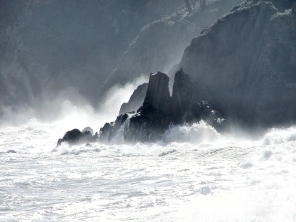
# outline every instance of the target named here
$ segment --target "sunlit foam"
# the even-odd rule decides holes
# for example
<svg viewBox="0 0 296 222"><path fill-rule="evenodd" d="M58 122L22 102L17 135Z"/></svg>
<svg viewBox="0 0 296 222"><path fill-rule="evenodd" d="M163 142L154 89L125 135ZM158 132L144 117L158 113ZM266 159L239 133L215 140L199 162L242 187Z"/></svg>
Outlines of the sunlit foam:
<svg viewBox="0 0 296 222"><path fill-rule="evenodd" d="M274 128L267 132L265 136L263 138L263 142L265 145L278 144L284 143L287 142L296 141L296 127L292 127L284 129Z"/></svg>
<svg viewBox="0 0 296 222"><path fill-rule="evenodd" d="M147 82L147 77L141 76L133 81L128 83L123 87L116 85L109 90L106 97L103 102L100 106L99 108L99 112L103 117L105 122L114 121L116 117L119 113L120 108L123 103L128 101L134 90L141 84L145 82Z"/></svg>
<svg viewBox="0 0 296 222"><path fill-rule="evenodd" d="M109 90L106 97L100 105L98 109L93 108L86 99L81 96L75 89L69 88L60 93L54 98L48 99L40 102L41 106L41 110L34 110L29 108L25 108L15 111L8 107L4 108L4 114L0 121L0 126L15 125L15 126L24 124L33 118L37 118L39 122L60 122L60 128L65 128L69 129L73 128L77 128L81 130L85 127L91 127L95 130L98 130L106 122L114 121L119 112L121 104L128 101L131 95L138 85L146 82L148 77L140 76L142 77L138 78L122 87L116 86Z"/></svg>
<svg viewBox="0 0 296 222"><path fill-rule="evenodd" d="M194 123L193 125L189 126L190 125L173 126L168 130L166 132L164 136L164 141L168 143L173 142L188 142L193 143L212 142L218 140L221 136L214 128L206 124L203 120L198 123Z"/></svg>
<svg viewBox="0 0 296 222"><path fill-rule="evenodd" d="M260 190L260 187L256 188L250 187L251 188L239 189L225 192L220 194L219 193L192 197L191 204L180 208L180 210L176 213L182 221L210 221L214 222L223 221L227 222L238 221L295 221L296 215L294 208L290 203L295 201L295 198L291 198L289 194L294 193L295 195L295 191L289 190L290 191L270 189Z"/></svg>

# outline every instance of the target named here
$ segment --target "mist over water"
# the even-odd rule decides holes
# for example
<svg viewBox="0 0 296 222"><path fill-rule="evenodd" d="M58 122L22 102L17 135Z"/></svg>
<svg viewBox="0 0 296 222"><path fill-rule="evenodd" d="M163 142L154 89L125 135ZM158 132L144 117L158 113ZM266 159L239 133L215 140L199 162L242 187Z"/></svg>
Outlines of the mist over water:
<svg viewBox="0 0 296 222"><path fill-rule="evenodd" d="M134 84L128 84L123 88L117 87L112 89L102 106L103 108L98 112L89 106L74 107L68 100L63 103L64 110L56 121L43 122L33 118L23 125L13 126L2 126L0 132L0 206L0 221L22 220L39 221L210 221L295 221L296 193L295 189L296 179L295 167L296 163L295 148L296 142L295 127L268 130L263 136L256 139L242 134L221 135L213 128L202 122L196 124L172 127L165 134L163 140L157 143L147 143L125 144L120 140L114 141L110 144L98 143L70 147L65 144L56 148L56 141L68 130L74 128L82 129L89 125L97 132L104 122L111 120L118 114L119 104L128 99L136 85L146 80L140 79Z"/></svg>
<svg viewBox="0 0 296 222"><path fill-rule="evenodd" d="M50 2L38 5L41 1L30 1L15 11L16 29L7 29L4 36L9 46L1 58L0 91L0 221L206 221L247 221L277 221L296 222L296 126L269 129L250 133L233 124L229 134L221 134L203 121L189 125L171 126L165 133L161 141L154 143L125 143L121 130L110 143L99 142L72 146L66 144L56 147L58 139L62 137L66 131L76 128L80 130L90 126L96 133L107 122L114 121L123 102L127 102L138 85L148 81L149 75L144 75L126 84L114 85L105 92L98 90L109 73L120 60L118 55L114 58L114 52L123 53L142 27L161 15L172 13L183 1L174 0L169 8L161 1L154 1L145 9L136 5L128 11L130 1L113 1L122 3L120 10L110 1L90 1L81 7L73 1L59 2L56 6ZM183 50L169 54L173 59L164 63L157 59L163 57L161 50L154 62L161 67L163 72L169 72L182 56ZM43 32L38 32L41 41L34 45L28 24L54 35L43 38ZM35 48L42 46L44 52L52 51L52 43L57 48L58 56L49 56L40 52L35 54ZM131 59L148 50L139 46L138 51L129 46ZM123 39L122 44L112 45L112 51L108 48L101 48L101 44L116 42ZM134 69L147 68L150 61L138 59L139 66ZM98 27L104 26L106 32L88 28L89 24ZM50 10L45 17L49 20L33 19L33 14L39 18L43 18L48 5ZM77 27L67 20L69 16L75 17ZM161 5L156 15L148 14L155 11L157 3ZM131 69L134 64L124 63L123 68ZM23 28L22 38L13 38ZM17 99L27 105L14 106ZM185 8L179 14L184 17L188 14ZM9 105L2 107L2 96ZM139 15L144 17L144 21L136 21ZM128 32L124 33L132 24L136 26ZM170 36L158 44L161 45L169 40ZM64 30L57 26L62 20ZM99 14L93 4L99 4ZM154 56L155 52L151 44L149 48ZM76 33L87 33L88 38ZM51 66L46 70L48 58ZM159 22L161 28L168 27ZM114 39L107 39L115 33ZM140 40L146 41L145 34ZM79 38L75 39L73 33L77 34ZM17 82L12 81L21 75ZM109 16L111 11L115 17ZM208 24L205 20L200 24ZM150 40L150 32L146 34ZM30 65L22 67L22 63ZM78 26L81 32L76 32ZM96 41L101 41L94 47ZM65 30L70 32L63 35ZM211 14L212 20L216 16ZM170 85L172 89L172 75Z"/></svg>

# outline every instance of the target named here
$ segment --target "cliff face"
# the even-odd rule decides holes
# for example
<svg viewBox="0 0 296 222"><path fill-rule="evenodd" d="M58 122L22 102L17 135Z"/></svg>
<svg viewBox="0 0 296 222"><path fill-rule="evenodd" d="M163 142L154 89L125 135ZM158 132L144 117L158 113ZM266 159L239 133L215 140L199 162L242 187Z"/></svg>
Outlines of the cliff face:
<svg viewBox="0 0 296 222"><path fill-rule="evenodd" d="M149 84L148 82L148 87L144 101L143 106L150 106L154 109L160 110L164 113L169 113L171 108L170 94L169 91L169 78L166 74L159 72L150 75Z"/></svg>
<svg viewBox="0 0 296 222"><path fill-rule="evenodd" d="M227 117L241 121L248 125L274 125L296 121L296 105L295 101L296 95L296 25L295 3L293 9L281 13L270 3L262 1L255 3L253 2L246 2L236 7L228 14L220 19L208 29L203 30L200 36L192 40L191 45L187 47L179 65L191 77L194 87L194 99L199 100L206 100L219 110Z"/></svg>
<svg viewBox="0 0 296 222"><path fill-rule="evenodd" d="M190 108L192 102L193 86L190 80L188 75L183 72L183 70L179 70L175 75L175 78L173 87L173 91L171 101L171 111L173 115L177 122L181 122L183 117ZM177 118L180 117L182 118Z"/></svg>
<svg viewBox="0 0 296 222"><path fill-rule="evenodd" d="M111 86L116 83L124 84L128 81L143 74L148 74L152 72L159 71L167 73L173 65L179 63L185 49L193 38L197 36L203 28L207 27L213 23L218 18L229 11L233 6L242 2L244 0L215 0L207 3L207 9L201 12L200 8L196 8L189 14L184 5L170 15L168 14L163 14L163 18L153 22L143 27L136 38L132 41L127 50L121 58L116 69L111 73L105 82L103 92ZM157 2L162 2L162 0L158 0ZM185 2L180 0L183 4Z"/></svg>
<svg viewBox="0 0 296 222"><path fill-rule="evenodd" d="M165 132L171 125L180 124L189 124L203 120L212 126L219 130L223 130L227 129L227 121L223 119L218 111L213 110L209 104L205 102L197 103L192 100L192 84L188 76L181 70L175 74L175 77L172 97L170 96L168 84L169 82L169 78L166 74L159 72L150 74L150 77L146 94L143 104L136 112L129 112L119 115L115 121L110 123L106 123L100 130L99 139L103 141L111 141L119 136L117 135L121 133L124 140L130 142L143 142L160 140Z"/></svg>

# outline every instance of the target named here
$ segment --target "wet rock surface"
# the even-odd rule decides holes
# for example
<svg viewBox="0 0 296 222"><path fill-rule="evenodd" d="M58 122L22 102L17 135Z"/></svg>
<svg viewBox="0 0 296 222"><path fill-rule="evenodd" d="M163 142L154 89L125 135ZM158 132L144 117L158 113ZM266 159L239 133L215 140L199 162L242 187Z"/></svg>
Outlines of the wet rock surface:
<svg viewBox="0 0 296 222"><path fill-rule="evenodd" d="M59 139L57 145L58 146L63 145L61 144L66 143L70 145L79 145L79 144L95 142L97 139L98 138L97 133L94 135L92 133L92 129L88 127L87 126L86 130L81 131L77 129L74 129L66 132L62 139Z"/></svg>
<svg viewBox="0 0 296 222"><path fill-rule="evenodd" d="M169 80L168 76L162 72L152 73L150 76L147 92L142 106L135 112L129 112L118 116L115 122L107 123L101 129L99 135L100 139L104 141L111 141L120 133L124 141L131 142L148 142L160 140L165 132L171 125L182 124L190 124L201 120L205 120L209 124L215 127L219 130L226 129L227 121L223 119L220 113L216 111L206 102L197 103L192 100L192 84L188 76L181 70L176 73L172 97L170 95L168 86Z"/></svg>

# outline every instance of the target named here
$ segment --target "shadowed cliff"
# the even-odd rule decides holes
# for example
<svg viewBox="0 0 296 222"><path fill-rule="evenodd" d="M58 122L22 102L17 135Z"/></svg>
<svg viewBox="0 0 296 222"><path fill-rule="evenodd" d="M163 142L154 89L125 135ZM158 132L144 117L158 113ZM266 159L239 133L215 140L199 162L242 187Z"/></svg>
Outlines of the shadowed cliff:
<svg viewBox="0 0 296 222"><path fill-rule="evenodd" d="M194 84L194 98L206 100L228 117L247 125L260 125L271 126L296 122L296 105L295 100L296 96L296 24L295 3L293 8L280 12L272 3L263 1L244 2L236 7L227 15L218 20L214 25L202 31L200 36L192 40L191 44L185 51L179 67L183 67L185 72L188 73Z"/></svg>

